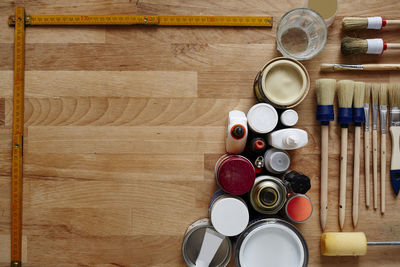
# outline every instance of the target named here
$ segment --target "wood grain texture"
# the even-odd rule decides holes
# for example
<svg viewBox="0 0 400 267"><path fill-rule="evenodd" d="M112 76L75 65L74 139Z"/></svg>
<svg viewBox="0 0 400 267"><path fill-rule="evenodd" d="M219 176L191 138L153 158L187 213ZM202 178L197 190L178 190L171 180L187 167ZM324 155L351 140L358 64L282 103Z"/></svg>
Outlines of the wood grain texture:
<svg viewBox="0 0 400 267"><path fill-rule="evenodd" d="M11 135L12 113L13 28L7 27L6 20L18 4L25 6L27 14L154 14L215 15L274 15L274 27L270 29L235 28L147 27L27 27L26 32L26 74L24 176L24 261L28 267L66 267L89 266L103 267L128 266L146 266L168 267L185 266L180 251L183 235L188 225L199 218L206 217L209 198L215 190L214 164L224 151L224 138L227 113L234 108L246 112L255 102L252 85L255 76L267 61L280 55L276 50L275 33L279 18L290 9L305 5L303 0L275 1L241 0L168 0L86 0L44 0L38 1L6 0L0 2L0 76L2 83L0 90L0 267L9 265ZM399 1L342 0L337 18L329 30L328 42L324 50L313 60L304 62L312 81L309 95L296 109L300 116L298 127L308 131L309 143L305 148L290 152L293 169L304 173L311 178L312 188L308 194L314 205L314 214L306 224L297 225L304 235L309 246L311 267L398 266L400 259L398 248L370 247L366 257L320 257L319 239L321 234L319 219L320 165L320 124L315 119L315 79L320 78L352 79L368 82L400 82L400 76L397 72L363 73L356 72L319 73L319 63L396 63L400 52L387 51L384 56L374 55L342 57L339 50L340 40L345 35L362 38L372 37L370 31L342 33L341 18L345 16L370 16L381 15L389 19L397 19L400 6ZM351 125L349 132L346 193L347 197L344 231L365 231L369 240L400 240L400 205L386 179L386 211L384 216L365 205L364 152L361 156L359 222L355 230L351 221L354 129ZM326 231L338 231L339 168L340 164L340 127L334 121L329 128L328 213ZM398 41L397 27L388 27L379 32L379 36L390 42ZM390 138L387 139L387 155L391 154Z"/></svg>

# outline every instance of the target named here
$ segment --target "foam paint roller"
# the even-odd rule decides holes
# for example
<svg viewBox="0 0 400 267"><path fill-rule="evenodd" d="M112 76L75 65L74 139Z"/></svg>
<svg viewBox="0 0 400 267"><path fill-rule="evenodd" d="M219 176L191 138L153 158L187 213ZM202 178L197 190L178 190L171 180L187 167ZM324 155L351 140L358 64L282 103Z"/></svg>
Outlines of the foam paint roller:
<svg viewBox="0 0 400 267"><path fill-rule="evenodd" d="M394 241L372 242L368 242L365 233L361 232L330 232L328 233L323 233L321 237L321 254L324 256L362 256L367 254L367 245L400 245L400 241Z"/></svg>

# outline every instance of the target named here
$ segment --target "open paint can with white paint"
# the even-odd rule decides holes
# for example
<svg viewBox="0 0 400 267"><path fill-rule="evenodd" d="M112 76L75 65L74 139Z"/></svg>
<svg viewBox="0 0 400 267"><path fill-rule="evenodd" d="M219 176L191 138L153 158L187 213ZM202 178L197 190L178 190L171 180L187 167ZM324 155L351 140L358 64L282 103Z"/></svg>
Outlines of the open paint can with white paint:
<svg viewBox="0 0 400 267"><path fill-rule="evenodd" d="M237 267L307 267L309 255L307 245L305 239L297 228L284 220L272 218L268 218L259 220L249 225L243 233L238 238L235 249L235 262Z"/></svg>
<svg viewBox="0 0 400 267"><path fill-rule="evenodd" d="M272 105L276 108L286 109L287 108L293 108L302 102L308 94L310 87L310 77L305 67L298 61L294 59L286 57L280 57L270 60L256 76L254 84L254 89L255 95L258 101L268 103Z"/></svg>
<svg viewBox="0 0 400 267"><path fill-rule="evenodd" d="M215 231L208 218L204 218L196 221L189 226L184 236L184 239L182 245L182 254L187 266L192 267L196 267L196 261L200 253L204 237L207 229L211 229ZM215 254L209 266L212 267L225 267L229 262L231 258L232 252L232 245L230 239L227 237L225 237Z"/></svg>

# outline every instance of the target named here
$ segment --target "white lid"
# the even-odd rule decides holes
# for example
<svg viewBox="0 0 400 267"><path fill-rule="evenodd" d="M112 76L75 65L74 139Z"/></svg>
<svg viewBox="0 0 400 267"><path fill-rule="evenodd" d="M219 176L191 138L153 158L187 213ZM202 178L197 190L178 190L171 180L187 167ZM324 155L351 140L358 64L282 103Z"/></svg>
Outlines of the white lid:
<svg viewBox="0 0 400 267"><path fill-rule="evenodd" d="M298 114L295 110L291 109L289 109L285 111L281 114L280 120L283 125L288 126L288 127L293 126L298 122L298 118L299 118Z"/></svg>
<svg viewBox="0 0 400 267"><path fill-rule="evenodd" d="M247 118L249 126L255 133L265 134L272 131L276 126L278 122L278 116L277 112L273 106L269 104L264 103L260 103L251 107L247 114Z"/></svg>
<svg viewBox="0 0 400 267"><path fill-rule="evenodd" d="M216 201L212 206L210 213L211 222L216 230L221 234L228 236L235 236L239 234L247 227L249 220L249 214L248 209L245 203L238 198L230 197L226 197Z"/></svg>
<svg viewBox="0 0 400 267"><path fill-rule="evenodd" d="M240 247L239 256L240 266L245 267L265 267L267 262L269 266L290 267L302 267L305 259L304 250L302 243L300 239L295 232L286 226L279 224L264 224L250 232L244 239Z"/></svg>

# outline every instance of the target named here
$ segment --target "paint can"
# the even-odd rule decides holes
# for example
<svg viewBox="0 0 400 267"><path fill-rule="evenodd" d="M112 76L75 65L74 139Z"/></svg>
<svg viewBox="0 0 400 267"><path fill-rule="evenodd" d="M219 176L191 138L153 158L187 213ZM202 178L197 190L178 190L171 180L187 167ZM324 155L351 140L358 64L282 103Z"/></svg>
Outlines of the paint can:
<svg viewBox="0 0 400 267"><path fill-rule="evenodd" d="M250 202L254 209L258 212L264 214L274 214L278 213L281 208L285 205L287 192L286 188L280 179L275 177L269 176L260 176L256 178L255 183L249 194Z"/></svg>
<svg viewBox="0 0 400 267"><path fill-rule="evenodd" d="M194 267L201 248L204 236L207 228L215 230L211 224L210 220L208 218L204 218L196 221L190 225L185 233L182 245L182 255L188 267ZM209 266L216 267L225 267L229 262L231 258L232 252L232 245L230 240L227 236L222 242L214 257Z"/></svg>
<svg viewBox="0 0 400 267"><path fill-rule="evenodd" d="M274 174L278 174L283 173L287 171L290 165L290 157L288 153L286 151L273 148L266 150L264 157L265 163L265 167L267 171Z"/></svg>
<svg viewBox="0 0 400 267"><path fill-rule="evenodd" d="M236 243L235 250L235 262L237 267L306 267L308 264L309 253L308 252L308 247L304 238L298 229L294 226L286 221L274 218L269 218L256 221L248 226L245 230L239 237Z"/></svg>
<svg viewBox="0 0 400 267"><path fill-rule="evenodd" d="M294 59L286 57L278 57L269 61L257 75L253 86L256 98L260 102L269 103L275 107L284 109L289 108L293 108L302 102L308 94L310 87L310 77L305 67L298 61Z"/></svg>
<svg viewBox="0 0 400 267"><path fill-rule="evenodd" d="M255 169L252 163L246 158L242 156L238 155L225 154L218 159L215 166L215 175L217 183L224 191L230 194L237 195L241 195L247 193L252 187L254 183L255 177Z"/></svg>
<svg viewBox="0 0 400 267"><path fill-rule="evenodd" d="M222 190L219 190L214 193L210 199L209 204L209 213L212 224L216 231L223 235L228 236L234 236L238 235L247 227L249 220L249 212L246 203L240 198L236 196L229 195Z"/></svg>
<svg viewBox="0 0 400 267"><path fill-rule="evenodd" d="M303 223L305 222L311 217L313 209L311 201L306 195L302 194L292 194L294 195L290 196L285 205L285 209L284 210L286 218L290 220L295 223Z"/></svg>
<svg viewBox="0 0 400 267"><path fill-rule="evenodd" d="M278 113L272 105L264 103L260 103L255 105L250 108L247 114L247 119L249 128L255 133L260 134L265 134L270 132L274 130L278 123Z"/></svg>

